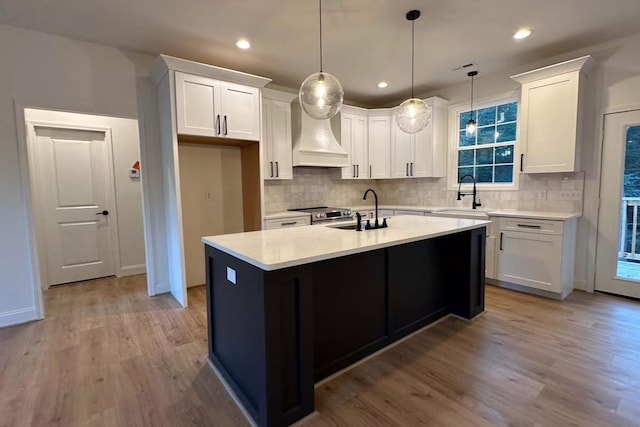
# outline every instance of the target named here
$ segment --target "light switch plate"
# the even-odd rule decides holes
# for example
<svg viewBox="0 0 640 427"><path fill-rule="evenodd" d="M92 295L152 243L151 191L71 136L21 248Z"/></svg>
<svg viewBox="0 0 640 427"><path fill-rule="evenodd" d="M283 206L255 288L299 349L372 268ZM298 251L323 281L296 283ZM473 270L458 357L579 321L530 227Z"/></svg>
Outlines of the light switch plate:
<svg viewBox="0 0 640 427"><path fill-rule="evenodd" d="M233 284L237 284L236 281L236 270L233 269L229 267L227 267L227 280Z"/></svg>

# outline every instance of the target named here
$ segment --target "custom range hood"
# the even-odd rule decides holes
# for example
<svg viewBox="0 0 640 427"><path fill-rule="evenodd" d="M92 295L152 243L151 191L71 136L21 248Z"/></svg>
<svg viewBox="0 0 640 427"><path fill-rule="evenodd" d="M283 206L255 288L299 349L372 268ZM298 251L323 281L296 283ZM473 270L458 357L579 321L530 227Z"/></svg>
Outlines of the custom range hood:
<svg viewBox="0 0 640 427"><path fill-rule="evenodd" d="M336 139L332 127L332 119L320 120L311 118L303 112L299 103L294 101L292 105L293 157L293 166L332 167L344 167L348 166L348 153L344 150ZM339 115L334 118L334 124L339 122Z"/></svg>

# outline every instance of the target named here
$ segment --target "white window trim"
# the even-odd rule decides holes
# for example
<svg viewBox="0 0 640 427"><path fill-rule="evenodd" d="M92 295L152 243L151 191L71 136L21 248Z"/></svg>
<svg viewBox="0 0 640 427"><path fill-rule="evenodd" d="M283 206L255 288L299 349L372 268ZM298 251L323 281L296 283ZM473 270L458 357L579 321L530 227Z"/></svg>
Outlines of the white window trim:
<svg viewBox="0 0 640 427"><path fill-rule="evenodd" d="M519 189L520 168L520 155L521 151L520 142L520 122L521 118L520 113L521 109L520 102L520 90L512 92L504 93L497 95L476 100L474 98L474 110L478 110L484 108L507 103L517 102L518 104L516 139L514 146L514 178L513 183L478 183L476 187L488 191L514 191ZM470 110L471 106L469 101L449 106L448 113L448 170L452 172L448 174L448 185L449 189L458 190L459 186L457 179L457 164L459 131L458 127L459 113ZM474 186L471 181L466 180L460 188L466 191L470 190Z"/></svg>

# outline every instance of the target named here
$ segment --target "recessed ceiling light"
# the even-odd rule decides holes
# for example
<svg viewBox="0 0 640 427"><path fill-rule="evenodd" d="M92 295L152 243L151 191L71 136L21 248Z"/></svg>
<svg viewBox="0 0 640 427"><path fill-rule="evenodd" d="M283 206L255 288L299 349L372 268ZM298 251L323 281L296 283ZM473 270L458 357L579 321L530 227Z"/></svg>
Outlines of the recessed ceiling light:
<svg viewBox="0 0 640 427"><path fill-rule="evenodd" d="M241 39L236 42L236 46L241 49L249 49L251 46L249 41L245 39Z"/></svg>
<svg viewBox="0 0 640 427"><path fill-rule="evenodd" d="M383 81L382 81L378 83L377 87L380 88L384 88L388 87L388 83Z"/></svg>
<svg viewBox="0 0 640 427"><path fill-rule="evenodd" d="M519 40L524 39L528 37L532 34L533 30L534 29L528 28L525 28L518 30L513 36L514 39Z"/></svg>

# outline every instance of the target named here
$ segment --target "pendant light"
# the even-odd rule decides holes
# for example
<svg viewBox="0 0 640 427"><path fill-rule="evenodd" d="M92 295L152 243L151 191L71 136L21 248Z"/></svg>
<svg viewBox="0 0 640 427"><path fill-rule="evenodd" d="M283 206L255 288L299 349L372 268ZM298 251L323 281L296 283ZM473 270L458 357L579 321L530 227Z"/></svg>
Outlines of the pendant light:
<svg viewBox="0 0 640 427"><path fill-rule="evenodd" d="M422 99L414 98L414 64L415 50L414 46L415 40L415 20L419 18L422 13L418 10L412 10L406 13L406 19L412 23L412 39L411 74L411 97L400 104L396 113L396 121L400 129L405 132L410 134L414 134L425 128L429 123L431 116L431 110Z"/></svg>
<svg viewBox="0 0 640 427"><path fill-rule="evenodd" d="M477 124L473 117L473 108L474 86L474 77L479 73L476 71L472 71L467 74L471 79L471 108L470 112L471 116L466 126L466 132L468 136L474 135L477 129Z"/></svg>
<svg viewBox="0 0 640 427"><path fill-rule="evenodd" d="M319 14L320 32L319 36L320 58L320 72L311 75L305 79L300 88L299 95L299 99L302 107L306 114L315 119L328 119L336 115L343 105L344 92L340 83L333 75L323 72L322 51L322 0L319 0Z"/></svg>

